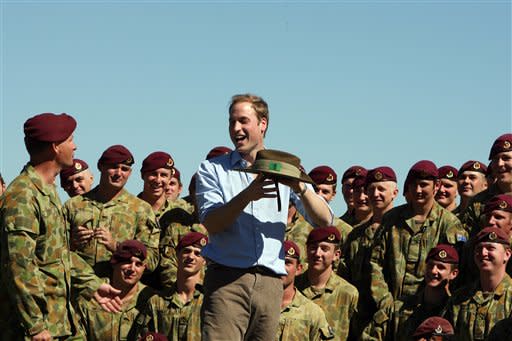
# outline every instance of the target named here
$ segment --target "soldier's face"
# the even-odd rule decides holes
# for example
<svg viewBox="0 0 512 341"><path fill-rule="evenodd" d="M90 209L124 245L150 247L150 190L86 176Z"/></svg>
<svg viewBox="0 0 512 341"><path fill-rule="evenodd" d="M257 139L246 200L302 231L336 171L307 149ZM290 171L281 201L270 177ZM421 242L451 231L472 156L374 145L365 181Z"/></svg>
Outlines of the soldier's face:
<svg viewBox="0 0 512 341"><path fill-rule="evenodd" d="M180 195L182 191L182 186L177 178L173 177L172 177L169 182L167 186L165 188L165 193L168 198L172 201L175 201Z"/></svg>
<svg viewBox="0 0 512 341"><path fill-rule="evenodd" d="M327 269L332 267L333 262L337 261L340 257L341 252L336 246L335 244L326 242L321 242L319 243L312 243L307 245L307 253L308 263L309 269L319 272L323 272Z"/></svg>
<svg viewBox="0 0 512 341"><path fill-rule="evenodd" d="M491 165L493 173L496 177L496 181L498 185L503 184L508 184L506 185L512 184L512 152L504 152L496 154L493 158Z"/></svg>
<svg viewBox="0 0 512 341"><path fill-rule="evenodd" d="M359 188L354 188L353 193L354 205L354 209L359 212L362 212L367 213L371 211L371 208L369 198L366 191L364 187L357 187Z"/></svg>
<svg viewBox="0 0 512 341"><path fill-rule="evenodd" d="M440 187L435 197L438 203L445 208L451 205L455 201L457 194L457 182L447 179L440 179Z"/></svg>
<svg viewBox="0 0 512 341"><path fill-rule="evenodd" d="M283 288L287 288L289 286L294 284L295 277L301 273L302 271L302 266L297 259L290 257L285 257L285 267L287 274L286 276L281 276L281 279L283 284Z"/></svg>
<svg viewBox="0 0 512 341"><path fill-rule="evenodd" d="M334 198L336 194L336 192L334 188L334 185L328 184L321 184L319 185L315 185L315 189L316 193L325 199L328 203L332 201Z"/></svg>
<svg viewBox="0 0 512 341"><path fill-rule="evenodd" d="M119 189L123 188L128 180L128 179L131 174L132 170L130 166L123 164L108 164L106 165L101 165L100 168L101 173L101 177L100 181L102 185L106 183L111 187Z"/></svg>
<svg viewBox="0 0 512 341"><path fill-rule="evenodd" d="M494 210L486 216L487 223L486 226L496 227L506 232L510 237L512 233L512 213L500 210Z"/></svg>
<svg viewBox="0 0 512 341"><path fill-rule="evenodd" d="M119 263L113 265L113 278L114 284L118 283L129 286L134 285L140 280L146 268L145 264L140 258L136 257L131 257L130 261Z"/></svg>
<svg viewBox="0 0 512 341"><path fill-rule="evenodd" d="M420 206L427 205L434 201L434 197L439 187L439 183L433 180L417 179L411 181L408 185L407 189L408 193L407 197L410 201L413 206L417 205Z"/></svg>
<svg viewBox="0 0 512 341"><path fill-rule="evenodd" d="M73 165L74 150L76 150L76 146L73 139L73 135L70 135L67 139L60 143L55 145L54 149L56 153L56 160L61 167L69 167Z"/></svg>
<svg viewBox="0 0 512 341"><path fill-rule="evenodd" d="M488 187L488 182L483 173L472 171L466 171L459 175L458 180L458 191L461 197L470 198L474 196L484 190Z"/></svg>
<svg viewBox="0 0 512 341"><path fill-rule="evenodd" d="M391 181L384 181L382 182L378 182L370 183L367 188L367 193L370 204L371 207L376 210L385 211L392 208L394 199L397 197L398 191L396 183Z"/></svg>
<svg viewBox="0 0 512 341"><path fill-rule="evenodd" d="M84 194L90 191L93 183L93 174L87 169L83 171L68 177L65 184L63 184L63 188L68 194L71 197Z"/></svg>
<svg viewBox="0 0 512 341"><path fill-rule="evenodd" d="M355 178L347 178L342 184L342 192L345 203L346 201L347 207L348 209L352 209L354 207L354 203L353 192L352 184Z"/></svg>
<svg viewBox="0 0 512 341"><path fill-rule="evenodd" d="M259 121L258 116L251 103L247 102L239 102L232 107L232 110L229 116L229 131L232 142L239 153L243 155L247 155L257 151L263 148L264 134L267 128L267 121L264 117Z"/></svg>
<svg viewBox="0 0 512 341"><path fill-rule="evenodd" d="M144 182L143 189L144 193L153 197L158 198L165 194L165 188L168 186L171 179L172 171L171 169L163 168L158 169L144 173L142 177Z"/></svg>
<svg viewBox="0 0 512 341"><path fill-rule="evenodd" d="M495 273L499 269L506 266L506 264L510 257L511 253L510 248L506 248L503 244L498 243L486 242L481 242L475 246L474 253L474 260L481 273Z"/></svg>
<svg viewBox="0 0 512 341"><path fill-rule="evenodd" d="M178 259L178 272L189 275L194 275L198 273L202 269L205 264L205 260L201 255L201 248L192 245L183 248L179 251L177 255Z"/></svg>
<svg viewBox="0 0 512 341"><path fill-rule="evenodd" d="M432 287L446 286L450 282L456 278L458 274L458 269L453 269L452 265L448 263L444 263L433 259L430 259L427 263L425 274L425 282L427 286Z"/></svg>

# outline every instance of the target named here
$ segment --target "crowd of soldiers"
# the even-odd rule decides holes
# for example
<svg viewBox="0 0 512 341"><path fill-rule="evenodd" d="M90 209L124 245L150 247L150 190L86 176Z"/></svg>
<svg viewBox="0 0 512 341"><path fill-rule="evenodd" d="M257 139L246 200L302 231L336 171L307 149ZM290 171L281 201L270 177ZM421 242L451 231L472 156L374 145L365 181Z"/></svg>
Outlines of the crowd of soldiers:
<svg viewBox="0 0 512 341"><path fill-rule="evenodd" d="M74 158L73 132L77 123L70 115L39 114L24 123L25 143L30 159L19 176L7 186L0 175L1 278L0 340L202 340L203 273L207 267L217 265L202 257L202 250L208 243L208 228L199 221L195 174L190 181L187 196L182 198L183 182L171 155L161 151L152 152L143 160L140 172L144 185L136 197L124 188L131 174L135 160L131 152L121 144L108 147L97 161L100 177L97 186L87 162ZM512 134L504 134L496 139L490 150L490 165L472 159L459 167L448 166L438 167L431 161L423 160L412 165L402 188L407 203L393 207L399 192L396 174L389 165L369 169L356 165L345 170L339 183L348 210L329 225L313 227L290 199L282 251L287 275L280 275L283 292L276 340L506 340L512 328L512 266L507 266L512 253ZM308 174L316 194L329 203L337 193L338 176L330 166L314 167ZM238 152L226 147L214 147L205 158L211 160ZM70 198L62 205L54 184L56 175Z"/></svg>

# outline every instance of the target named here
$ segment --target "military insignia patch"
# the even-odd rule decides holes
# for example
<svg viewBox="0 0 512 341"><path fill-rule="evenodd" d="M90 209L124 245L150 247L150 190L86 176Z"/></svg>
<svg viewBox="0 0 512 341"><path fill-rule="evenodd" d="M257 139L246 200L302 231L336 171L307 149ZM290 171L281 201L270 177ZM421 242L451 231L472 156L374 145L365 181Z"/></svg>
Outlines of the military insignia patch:
<svg viewBox="0 0 512 341"><path fill-rule="evenodd" d="M438 334L440 334L444 331L443 330L441 326L442 325L438 325L436 329L435 328L435 332Z"/></svg>
<svg viewBox="0 0 512 341"><path fill-rule="evenodd" d="M334 176L331 174L329 174L326 179L326 181L333 181L334 180Z"/></svg>
<svg viewBox="0 0 512 341"><path fill-rule="evenodd" d="M508 141L504 141L503 147L506 149L510 149L511 145L512 144Z"/></svg>
<svg viewBox="0 0 512 341"><path fill-rule="evenodd" d="M205 238L201 238L200 243L200 245L204 247L206 244L206 239Z"/></svg>
<svg viewBox="0 0 512 341"><path fill-rule="evenodd" d="M479 170L481 167L480 163L479 162L475 162L473 165L473 167L475 170Z"/></svg>
<svg viewBox="0 0 512 341"><path fill-rule="evenodd" d="M492 241L497 239L497 236L495 232L491 232L488 237L490 241L491 240Z"/></svg>
<svg viewBox="0 0 512 341"><path fill-rule="evenodd" d="M454 175L453 171L450 171L446 174L447 178L453 178L454 176Z"/></svg>
<svg viewBox="0 0 512 341"><path fill-rule="evenodd" d="M438 255L441 259L445 259L447 256L447 254L445 250L440 250L442 251L439 251Z"/></svg>
<svg viewBox="0 0 512 341"><path fill-rule="evenodd" d="M327 239L330 241L334 241L335 239L335 235L334 234L330 234Z"/></svg>
<svg viewBox="0 0 512 341"><path fill-rule="evenodd" d="M379 171L377 171L374 176L376 180L380 181L381 179L382 181L383 175L383 174Z"/></svg>
<svg viewBox="0 0 512 341"><path fill-rule="evenodd" d="M507 202L503 201L502 200L499 204L499 208L502 209L506 209L508 207Z"/></svg>
<svg viewBox="0 0 512 341"><path fill-rule="evenodd" d="M133 162L133 160L131 157L129 158L125 161L125 163L130 164L134 163Z"/></svg>
<svg viewBox="0 0 512 341"><path fill-rule="evenodd" d="M174 163L173 159L169 158L169 159L166 164L167 167L173 167Z"/></svg>
<svg viewBox="0 0 512 341"><path fill-rule="evenodd" d="M287 252L287 255L291 256L295 255L295 249L293 248L289 248Z"/></svg>
<svg viewBox="0 0 512 341"><path fill-rule="evenodd" d="M148 335L147 337L146 335L145 341L153 341L154 339L153 335Z"/></svg>
<svg viewBox="0 0 512 341"><path fill-rule="evenodd" d="M80 163L76 162L74 165L75 170L80 171L82 170L82 165Z"/></svg>

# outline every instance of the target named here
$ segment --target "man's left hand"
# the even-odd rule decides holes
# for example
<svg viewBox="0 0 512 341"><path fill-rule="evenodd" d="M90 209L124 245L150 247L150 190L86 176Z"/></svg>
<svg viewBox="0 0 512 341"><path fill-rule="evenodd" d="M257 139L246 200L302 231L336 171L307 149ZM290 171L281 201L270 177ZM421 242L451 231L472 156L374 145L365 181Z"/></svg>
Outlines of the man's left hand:
<svg viewBox="0 0 512 341"><path fill-rule="evenodd" d="M121 291L112 287L111 285L104 283L98 289L94 294L94 298L101 306L104 310L110 312L114 313L122 311L122 301L119 296Z"/></svg>

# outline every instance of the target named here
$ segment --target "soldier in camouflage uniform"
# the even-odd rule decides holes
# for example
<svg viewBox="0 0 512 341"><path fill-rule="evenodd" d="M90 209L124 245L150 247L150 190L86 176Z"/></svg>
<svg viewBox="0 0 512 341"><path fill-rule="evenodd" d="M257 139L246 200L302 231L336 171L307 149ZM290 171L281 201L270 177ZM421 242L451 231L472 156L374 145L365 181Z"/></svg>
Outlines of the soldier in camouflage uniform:
<svg viewBox="0 0 512 341"><path fill-rule="evenodd" d="M499 194L512 194L512 133L502 135L496 139L491 148L489 158L491 161L491 171L496 177L496 182L487 189L481 192L474 197L467 209L462 216L462 220L471 237L476 235L484 224L485 224L483 214L486 202L493 197Z"/></svg>
<svg viewBox="0 0 512 341"><path fill-rule="evenodd" d="M276 337L276 341L313 340L325 340L334 338L333 332L328 324L322 309L303 295L300 291L295 288L295 277L301 273L302 267L300 260L300 250L297 244L291 241L286 240L283 244L285 256L285 267L287 272L287 276L282 276L283 286L283 297L281 305L281 312L279 320L279 326Z"/></svg>
<svg viewBox="0 0 512 341"><path fill-rule="evenodd" d="M166 195L168 199L174 203L176 207L180 207L189 213L193 213L194 209L193 205L192 205L186 201L178 197L182 194L183 186L181 179L181 175L180 171L176 168L174 168L173 175L166 189Z"/></svg>
<svg viewBox="0 0 512 341"><path fill-rule="evenodd" d="M456 334L456 340L486 340L491 329L499 321L512 316L512 279L506 274L506 266L512 254L509 237L503 230L493 227L485 227L476 236L476 245L474 255L474 259L480 271L480 278L457 291L450 302L448 309L447 317L455 328Z"/></svg>
<svg viewBox="0 0 512 341"><path fill-rule="evenodd" d="M302 258L301 262L306 262L306 241L309 234L313 229L313 226L307 222L303 216L298 212L295 206L291 200L289 203L288 211L287 224L285 230L285 240L293 240L298 246L301 252L300 253ZM303 264L303 270L307 269L307 265Z"/></svg>
<svg viewBox="0 0 512 341"><path fill-rule="evenodd" d="M78 254L86 260L100 277L111 277L111 269L109 261L119 242L132 239L140 240L147 248L148 256L146 263L148 272L154 271L159 261L158 249L160 233L155 217L150 205L126 191L124 187L131 173L131 166L134 162L132 154L124 146L114 145L105 150L98 162L98 167L101 173L99 185L84 195L77 196L67 201L65 205L65 214L71 229L72 245Z"/></svg>
<svg viewBox="0 0 512 341"><path fill-rule="evenodd" d="M62 206L54 185L55 177L61 169L72 165L75 146L72 135L77 123L71 116L64 114L58 115L47 113L34 116L24 123L25 144L30 156L30 160L21 173L11 184L2 198L0 213L1 238L0 242L1 266L0 295L1 300L0 317L0 339L9 341L22 340L79 339L80 333L74 311L70 302L70 287L72 279L77 286L87 287L91 293L98 289L94 296L103 306L114 310L119 308L119 299L112 301L109 297L118 292L107 284L103 284L94 274L91 268L77 255L70 252L67 226L62 211Z"/></svg>
<svg viewBox="0 0 512 341"><path fill-rule="evenodd" d="M102 309L96 301L90 301L80 298L77 304L80 317L80 321L86 333L87 341L102 341L109 340L113 341L130 340L136 340L137 336L137 326L135 323L137 317L143 306L152 294L153 291L139 282L145 269L145 261L147 254L146 248L141 242L134 240L128 240L121 243L112 256L110 261L113 268L111 283L113 287L121 291L119 296L122 300L122 311L115 313L107 312Z"/></svg>
<svg viewBox="0 0 512 341"><path fill-rule="evenodd" d="M373 215L369 221L358 226L350 233L342 253L342 265L338 270L338 274L347 280L357 288L359 292L359 299L358 306L359 313L354 323L354 335L360 335L362 331L370 321L376 311L376 307L374 302L371 297L370 286L371 281L369 264L375 232L380 225L382 221L384 214L393 208L394 200L398 194L396 174L390 167L382 166L369 171L365 179L365 186L369 201L372 208Z"/></svg>
<svg viewBox="0 0 512 341"><path fill-rule="evenodd" d="M426 258L430 250L439 243L447 243L453 245L467 241L467 235L460 222L454 215L435 202L434 197L439 187L437 166L431 161L423 160L412 166L405 181L406 196L410 202L392 209L386 214L376 236L370 262L371 272L371 292L378 309L374 317L374 322L382 326L389 321L393 306L393 300L403 295L415 295L418 291L419 287L423 280L426 268Z"/></svg>
<svg viewBox="0 0 512 341"><path fill-rule="evenodd" d="M203 301L202 286L199 284L201 279L201 271L205 264L205 260L200 254L202 249L207 243L208 239L206 235L196 232L190 232L181 238L176 248L178 260L177 282L171 287L165 290L159 295L155 295L150 298L144 311L140 318L141 325L146 327L151 331L155 331L166 335L170 341L195 341L201 339L201 330L200 309Z"/></svg>
<svg viewBox="0 0 512 341"><path fill-rule="evenodd" d="M353 192L353 188L352 184L354 180L357 176L366 176L367 170L361 166L356 165L348 168L344 173L341 181L343 198L347 206L347 210L340 218L354 228L354 224L357 222L355 218L355 212Z"/></svg>
<svg viewBox="0 0 512 341"><path fill-rule="evenodd" d="M427 266L424 284L417 295L399 297L395 302L395 305L393 321L389 331L391 339L398 341L409 341L418 327L426 318L442 314L446 308L446 303L451 295L450 290L450 284L455 279L458 274L458 265L459 259L457 251L454 247L446 244L439 244L428 253L427 260Z"/></svg>
<svg viewBox="0 0 512 341"><path fill-rule="evenodd" d="M438 168L440 186L438 192L436 193L435 200L444 208L452 212L454 211L457 206L457 188L458 184L457 182L458 170L453 167L454 166L446 165Z"/></svg>
<svg viewBox="0 0 512 341"><path fill-rule="evenodd" d="M71 197L84 194L91 190L94 179L93 175L90 170L88 165L85 161L78 159L74 159L72 166L62 169L60 173L60 181L61 187L65 190L67 194Z"/></svg>
<svg viewBox="0 0 512 341"><path fill-rule="evenodd" d="M488 188L488 182L486 178L488 170L487 166L481 162L474 160L470 160L466 162L459 168L457 180L458 184L458 192L460 196L460 204L453 212L457 217L462 218L463 214L469 205L471 200L474 196Z"/></svg>
<svg viewBox="0 0 512 341"><path fill-rule="evenodd" d="M335 340L346 340L349 336L351 320L357 313L358 290L347 281L336 275L332 268L332 263L339 258L341 252L339 248L340 235L336 227L330 226L331 227L316 228L309 234L307 242L307 254L309 266L307 271L297 278L296 286L304 295L322 308L329 324L334 330Z"/></svg>

